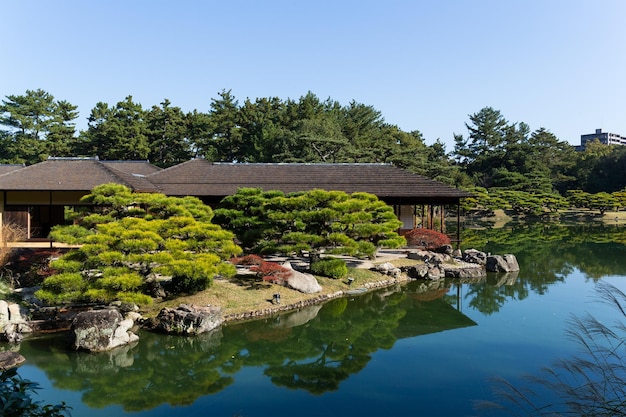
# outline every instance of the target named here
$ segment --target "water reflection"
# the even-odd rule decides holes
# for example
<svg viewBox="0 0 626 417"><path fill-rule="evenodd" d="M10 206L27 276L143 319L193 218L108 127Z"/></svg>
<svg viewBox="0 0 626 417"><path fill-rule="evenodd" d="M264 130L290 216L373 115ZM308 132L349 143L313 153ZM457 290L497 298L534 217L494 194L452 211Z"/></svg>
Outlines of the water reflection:
<svg viewBox="0 0 626 417"><path fill-rule="evenodd" d="M381 349L390 349L398 339L475 325L473 321L457 310L446 298L449 287L445 285L427 292L415 282L404 290L398 286L349 299L343 298L278 317L246 323L231 324L213 333L192 337L167 336L143 332L137 345L97 354L65 352L62 338L44 338L25 341L21 347L21 352L29 362L44 370L56 387L83 392L83 403L96 408L119 403L127 412L153 408L161 404L182 405L191 404L199 397L220 391L233 383L236 373L244 367L262 367L266 376L276 385L318 394L337 390L341 382L364 368L371 359L371 354ZM50 349L55 359L50 360Z"/></svg>
<svg viewBox="0 0 626 417"><path fill-rule="evenodd" d="M565 226L538 223L515 226L509 229L465 230L464 235L463 246L467 248L474 247L482 248L487 252L502 254L511 253L517 256L520 267L519 276L489 275L485 284L471 286L465 296L468 305L487 315L498 312L508 300L523 300L532 293L545 294L552 285L563 282L575 270L579 270L589 278L596 280L609 275L626 275L626 264L623 257L626 240L626 229L620 226L610 225Z"/></svg>
<svg viewBox="0 0 626 417"><path fill-rule="evenodd" d="M222 391L235 383L238 373L248 367L258 367L274 385L318 395L338 390L342 382L363 370L377 351L392 349L398 340L477 326L465 311L476 310L487 316L500 311L506 303L527 298L531 293L542 294L577 269L593 279L609 274L626 274L623 252L626 232L599 228L575 228L535 225L508 231L467 231L465 246L480 248L493 253L512 253L517 255L521 270L519 274L492 274L482 281L461 284L457 281L415 282L354 297L338 299L289 314L246 323L230 324L215 332L194 337L165 336L142 331L139 343L107 353L91 354L67 352L60 337L26 340L19 349L29 363L44 371L55 387L80 392L84 403L94 409L116 404L128 412L152 409L162 404L187 405L204 396ZM606 239L609 233L617 234L614 239Z"/></svg>

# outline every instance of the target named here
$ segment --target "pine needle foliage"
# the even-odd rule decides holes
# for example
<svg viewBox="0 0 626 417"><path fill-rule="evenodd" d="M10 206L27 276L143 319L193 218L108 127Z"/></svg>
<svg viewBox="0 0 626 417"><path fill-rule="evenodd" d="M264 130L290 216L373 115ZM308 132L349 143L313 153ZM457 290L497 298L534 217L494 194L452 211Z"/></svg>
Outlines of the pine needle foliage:
<svg viewBox="0 0 626 417"><path fill-rule="evenodd" d="M116 300L146 304L152 302L147 293L146 279L159 275L170 284L168 288L172 294L192 293L206 289L216 275L233 276L236 270L228 260L242 251L234 242L234 234L210 222L213 216L212 209L196 198L179 198L150 193L134 193L126 187L115 184L106 184L95 188L81 201L93 205L93 211L75 215L75 226L55 226L50 236L57 241L83 245L55 261L54 268L60 273L45 280L37 296L48 303L55 304L74 302L108 302Z"/></svg>
<svg viewBox="0 0 626 417"><path fill-rule="evenodd" d="M238 239L248 252L260 254L274 253L297 254L301 255L307 253L313 258L323 251L360 257L374 257L378 247L400 247L406 243L405 239L396 232L402 224L396 217L392 208L372 194L364 193L349 194L341 191L329 191L318 189L287 194L277 191L269 191L265 192L260 189L242 188L236 194L224 198L215 212L215 222L236 234Z"/></svg>

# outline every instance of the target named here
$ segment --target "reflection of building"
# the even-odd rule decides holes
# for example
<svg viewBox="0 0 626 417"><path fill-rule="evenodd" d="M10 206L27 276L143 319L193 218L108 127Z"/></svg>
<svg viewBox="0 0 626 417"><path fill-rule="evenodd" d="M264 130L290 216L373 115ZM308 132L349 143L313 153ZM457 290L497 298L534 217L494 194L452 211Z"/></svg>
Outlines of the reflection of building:
<svg viewBox="0 0 626 417"><path fill-rule="evenodd" d="M594 134L585 134L581 135L581 144L576 149L581 151L584 150L587 143L592 141L597 140L601 143L607 145L626 145L626 137L614 133L602 132L602 129L596 129Z"/></svg>
<svg viewBox="0 0 626 417"><path fill-rule="evenodd" d="M476 326L477 323L460 311L460 284L457 284L457 294L452 296L456 298L456 308L450 303L451 299L444 299L450 288L446 287L427 293L432 295L436 295L437 298L430 300L422 298L427 294L411 291L410 287L404 291L409 295L402 305L410 305L406 310L405 314L399 321L399 325L394 331L394 335L399 339L412 337L467 327Z"/></svg>

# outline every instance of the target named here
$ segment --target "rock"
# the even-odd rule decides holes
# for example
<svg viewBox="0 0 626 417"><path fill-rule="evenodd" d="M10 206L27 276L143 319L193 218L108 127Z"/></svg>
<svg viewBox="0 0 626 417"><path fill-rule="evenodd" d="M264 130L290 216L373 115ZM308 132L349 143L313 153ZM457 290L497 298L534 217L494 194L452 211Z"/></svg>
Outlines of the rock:
<svg viewBox="0 0 626 417"><path fill-rule="evenodd" d="M484 268L480 267L463 267L459 268L450 268L445 270L445 276L447 277L463 279L472 279L484 277L486 276L486 272Z"/></svg>
<svg viewBox="0 0 626 417"><path fill-rule="evenodd" d="M463 252L462 259L464 262L473 263L481 265L485 265L487 260L487 254L483 252L479 251L475 249L468 249Z"/></svg>
<svg viewBox="0 0 626 417"><path fill-rule="evenodd" d="M440 264L446 262L450 262L452 259L451 255L444 253L440 253L422 250L418 251L410 252L407 256L407 258L415 260L419 260L423 261L428 264Z"/></svg>
<svg viewBox="0 0 626 417"><path fill-rule="evenodd" d="M4 300L0 300L0 341L12 343L18 343L22 341L23 337L23 333L28 333L32 332L32 328L28 324L22 316L19 305L15 303L9 303Z"/></svg>
<svg viewBox="0 0 626 417"><path fill-rule="evenodd" d="M488 256L486 262L486 267L487 271L492 272L510 272L519 271L519 265L515 256L511 254L504 255L496 255Z"/></svg>
<svg viewBox="0 0 626 417"><path fill-rule="evenodd" d="M0 370L6 370L12 368L17 367L23 364L26 359L20 354L16 352L9 351L0 352Z"/></svg>
<svg viewBox="0 0 626 417"><path fill-rule="evenodd" d="M399 278L401 273L401 269L396 267L392 264L387 262L387 263L380 264L375 266L375 270L383 274L391 276L395 278Z"/></svg>
<svg viewBox="0 0 626 417"><path fill-rule="evenodd" d="M116 347L125 345L138 340L138 336L133 333L130 329L134 326L134 322L129 319L124 319L119 310L112 308L98 310L84 311L77 314L72 323L70 331L70 342L72 347L76 350L84 350L96 352L111 350Z"/></svg>
<svg viewBox="0 0 626 417"><path fill-rule="evenodd" d="M284 267L291 270L291 274L289 276L285 285L289 288L299 291L306 294L311 294L321 292L322 288L319 284L314 276L310 274L302 273L298 271L294 270L290 262L286 262L281 265Z"/></svg>
<svg viewBox="0 0 626 417"><path fill-rule="evenodd" d="M124 302L117 300L110 303L110 306L114 307L120 310L120 312L124 313L131 312L135 312L139 311L139 307L136 305L137 304Z"/></svg>
<svg viewBox="0 0 626 417"><path fill-rule="evenodd" d="M223 323L223 318L221 308L214 306L199 306L182 304L175 309L171 308L165 308L161 310L156 319L156 325L154 329L168 333L191 335L195 335L207 332L217 328Z"/></svg>
<svg viewBox="0 0 626 417"><path fill-rule="evenodd" d="M157 274L151 273L146 280L145 283L147 293L153 298L160 299L165 298L167 295L162 283L161 283Z"/></svg>
<svg viewBox="0 0 626 417"><path fill-rule="evenodd" d="M429 269L427 265L423 264L424 265L417 265L408 267L405 271L410 278L417 279L425 279L428 275L428 271Z"/></svg>
<svg viewBox="0 0 626 417"><path fill-rule="evenodd" d="M422 250L415 250L417 251L412 251L407 254L408 259L424 261L429 260L429 262L432 258L432 253L428 251Z"/></svg>
<svg viewBox="0 0 626 417"><path fill-rule="evenodd" d="M447 245L443 245L436 249L435 252L450 255L452 255L454 251L454 248L449 244L445 244Z"/></svg>
<svg viewBox="0 0 626 417"><path fill-rule="evenodd" d="M129 319L133 321L135 323L137 323L143 320L143 318L140 313L132 311L127 313L126 312L125 319Z"/></svg>
<svg viewBox="0 0 626 417"><path fill-rule="evenodd" d="M445 273L444 269L439 267L440 266L431 266L428 270L427 278L431 280L437 280L445 277Z"/></svg>
<svg viewBox="0 0 626 417"><path fill-rule="evenodd" d="M0 341L11 343L20 343L23 339L23 335L15 324L10 323L5 326L3 330L0 334Z"/></svg>

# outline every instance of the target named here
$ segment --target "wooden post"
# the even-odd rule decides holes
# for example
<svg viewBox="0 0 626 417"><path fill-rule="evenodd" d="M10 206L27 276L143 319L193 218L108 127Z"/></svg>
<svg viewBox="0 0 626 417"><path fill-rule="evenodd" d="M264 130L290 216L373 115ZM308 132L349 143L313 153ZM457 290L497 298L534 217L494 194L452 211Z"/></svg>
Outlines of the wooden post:
<svg viewBox="0 0 626 417"><path fill-rule="evenodd" d="M460 200L458 204L457 202L457 249L461 248L460 247L461 234L460 225L461 221L460 220Z"/></svg>
<svg viewBox="0 0 626 417"><path fill-rule="evenodd" d="M443 204L439 206L441 211L440 216L440 222L441 220L440 229L441 233L444 233L445 231L445 207Z"/></svg>
<svg viewBox="0 0 626 417"><path fill-rule="evenodd" d="M434 215L435 217L434 211L434 207L433 205L429 205L429 228L430 230L434 230Z"/></svg>
<svg viewBox="0 0 626 417"><path fill-rule="evenodd" d="M31 208L32 207L28 206L27 213L27 239L31 240Z"/></svg>

